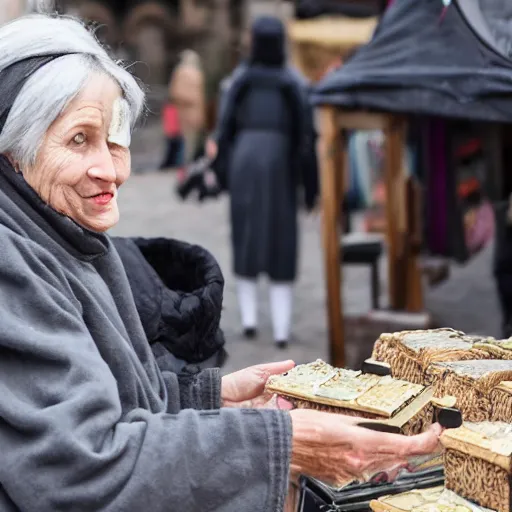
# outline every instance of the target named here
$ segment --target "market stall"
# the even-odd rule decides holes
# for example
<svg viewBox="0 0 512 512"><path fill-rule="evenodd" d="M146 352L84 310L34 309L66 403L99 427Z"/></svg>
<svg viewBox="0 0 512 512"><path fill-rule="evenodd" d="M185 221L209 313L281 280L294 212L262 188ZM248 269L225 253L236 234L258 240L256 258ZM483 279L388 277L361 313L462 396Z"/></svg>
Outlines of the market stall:
<svg viewBox="0 0 512 512"><path fill-rule="evenodd" d="M323 16L315 19L293 19L288 24L288 34L291 46L291 56L294 64L310 81L317 82L332 64L344 59L355 50L370 40L378 21L377 17L371 17L358 19L344 16Z"/></svg>
<svg viewBox="0 0 512 512"><path fill-rule="evenodd" d="M512 428L512 344L509 339L499 340L491 337L470 335L449 328L383 333L374 344L372 356L359 371L336 368L321 360L299 365L283 374L270 377L266 385L266 392L278 394L300 409L314 409L352 417L357 426L376 431L404 435L412 435L426 431L436 422L444 428L438 447L428 454L409 457L406 461L378 463L356 476L346 472L334 473L328 482L305 475L300 477L299 498L288 510L305 512L340 511L366 512L409 511L507 512L512 502L510 475Z"/></svg>
<svg viewBox="0 0 512 512"><path fill-rule="evenodd" d="M343 202L345 153L342 138L346 130L381 129L385 135L386 232L388 261L389 305L393 311L419 312L423 310L423 297L419 258L419 214L411 181L404 168L402 155L404 150L408 124L412 117L459 119L488 123L486 130L491 132L497 124L512 122L512 61L508 55L511 38L499 16L496 0L453 0L448 7L440 0L402 0L392 4L379 23L372 40L341 67L325 77L316 87L313 99L317 109L317 128L319 132L318 154L322 185L323 237L331 361L338 366L344 366L345 358L341 288L340 206Z"/></svg>

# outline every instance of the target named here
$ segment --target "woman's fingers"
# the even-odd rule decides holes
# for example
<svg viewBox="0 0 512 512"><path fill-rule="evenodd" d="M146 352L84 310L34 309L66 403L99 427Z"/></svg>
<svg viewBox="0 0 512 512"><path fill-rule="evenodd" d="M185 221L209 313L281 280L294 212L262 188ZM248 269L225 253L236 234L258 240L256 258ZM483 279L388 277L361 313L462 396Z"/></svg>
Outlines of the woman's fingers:
<svg viewBox="0 0 512 512"><path fill-rule="evenodd" d="M361 476L366 480L378 472L386 472L389 479L393 479L399 470L408 466L411 457L422 455L434 454L439 446L439 438L442 428L436 424L427 431L419 435L409 436L381 433L367 430L364 434L360 432L350 451L344 455L347 468L352 474ZM360 427L355 427L360 431Z"/></svg>
<svg viewBox="0 0 512 512"><path fill-rule="evenodd" d="M260 364L248 368L256 368L266 373L268 376L273 375L277 375L288 371L295 367L295 363L293 360L287 360L283 361L268 363Z"/></svg>
<svg viewBox="0 0 512 512"><path fill-rule="evenodd" d="M405 457L428 454L435 452L439 442L439 437L442 430L439 425L433 425L430 429L421 434L410 436L377 432L356 426L358 433L353 435L359 436L361 449L377 454L386 454L395 455L398 457Z"/></svg>
<svg viewBox="0 0 512 512"><path fill-rule="evenodd" d="M239 402L253 399L263 394L266 383L270 376L283 373L291 369L296 365L292 360L279 362L262 364L249 367L223 377L222 382L222 395L225 401Z"/></svg>
<svg viewBox="0 0 512 512"><path fill-rule="evenodd" d="M357 426L361 418L342 417L338 415L304 410L296 410L291 412L294 435L292 454L292 464L307 474L323 479L333 479L338 480L346 478L366 479L381 471L393 477L398 470L407 466L410 458L419 455L435 454L439 446L439 439L442 429L439 425L433 425L427 432L413 436L408 436L378 432Z"/></svg>
<svg viewBox="0 0 512 512"><path fill-rule="evenodd" d="M277 409L282 410L292 410L294 407L292 403L279 396L275 394L269 398L266 396L262 396L261 399L257 398L252 402L256 402L255 408Z"/></svg>
<svg viewBox="0 0 512 512"><path fill-rule="evenodd" d="M225 403L225 406L239 408L264 409L268 409L291 410L294 408L293 404L281 397L275 394L274 395L264 394L252 399L246 400L238 402L231 402Z"/></svg>

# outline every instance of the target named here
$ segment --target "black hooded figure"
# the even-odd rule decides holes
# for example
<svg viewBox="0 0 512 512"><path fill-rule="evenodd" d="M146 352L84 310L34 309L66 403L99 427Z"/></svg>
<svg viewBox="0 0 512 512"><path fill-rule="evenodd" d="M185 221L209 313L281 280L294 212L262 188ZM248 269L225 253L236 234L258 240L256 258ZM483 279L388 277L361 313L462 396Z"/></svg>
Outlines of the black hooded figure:
<svg viewBox="0 0 512 512"><path fill-rule="evenodd" d="M298 186L301 182L304 187L306 208L313 208L318 189L311 110L307 102L306 83L286 64L285 35L284 27L279 19L265 16L257 19L253 25L251 51L248 59L236 69L222 101L221 117L217 132L218 146L218 158L215 166L220 183L229 191L231 199L231 222L234 272L238 279L238 291L242 322L246 337L253 337L257 331L257 277L267 275L271 281L270 302L275 342L282 348L286 347L290 335L292 304L292 286L297 276L298 252Z"/></svg>

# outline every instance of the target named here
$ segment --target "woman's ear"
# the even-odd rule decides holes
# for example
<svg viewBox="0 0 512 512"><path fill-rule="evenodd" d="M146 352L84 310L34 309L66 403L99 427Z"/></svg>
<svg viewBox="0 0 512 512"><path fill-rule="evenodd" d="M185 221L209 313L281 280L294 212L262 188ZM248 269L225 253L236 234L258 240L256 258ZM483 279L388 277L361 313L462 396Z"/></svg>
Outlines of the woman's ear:
<svg viewBox="0 0 512 512"><path fill-rule="evenodd" d="M10 153L6 153L5 155L8 160L13 167L16 173L20 173L21 172L19 163L18 163Z"/></svg>

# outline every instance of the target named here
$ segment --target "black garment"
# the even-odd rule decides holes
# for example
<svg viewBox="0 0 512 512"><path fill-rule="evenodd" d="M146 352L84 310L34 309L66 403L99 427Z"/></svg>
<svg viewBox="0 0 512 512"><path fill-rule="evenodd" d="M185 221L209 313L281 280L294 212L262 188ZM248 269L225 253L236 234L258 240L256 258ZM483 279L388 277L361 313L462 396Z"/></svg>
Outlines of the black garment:
<svg viewBox="0 0 512 512"><path fill-rule="evenodd" d="M255 22L253 33L253 49L248 64L243 64L233 75L233 80L223 100L222 117L218 131L219 156L215 167L220 183L229 190L231 198L231 217L234 273L240 277L255 278L260 274L266 274L274 281L292 282L296 277L298 253L297 188L302 179L305 186L307 207L312 208L317 193L313 143L309 108L304 87L296 74L284 65L284 34L282 24L277 20L264 17Z"/></svg>
<svg viewBox="0 0 512 512"><path fill-rule="evenodd" d="M494 205L495 216L496 220L496 230L494 254L494 276L500 304L502 312L502 337L507 338L512 336L512 226L508 223L507 214L509 206L508 202L501 202Z"/></svg>
<svg viewBox="0 0 512 512"><path fill-rule="evenodd" d="M225 338L219 326L222 307L224 281L221 270L213 256L203 248L174 240L162 238L150 239L113 237L112 240L123 262L141 321L147 337L160 368L175 370L175 360L170 354L189 363L201 363L216 355L215 361L219 367L225 359L226 355L224 350Z"/></svg>
<svg viewBox="0 0 512 512"><path fill-rule="evenodd" d="M249 59L250 65L261 65L269 67L283 67L286 59L285 50L285 34L283 26L281 22L278 18L267 16L262 16L255 21L252 27L252 44Z"/></svg>
<svg viewBox="0 0 512 512"><path fill-rule="evenodd" d="M58 58L71 54L69 51L63 53L59 53L27 57L13 63L2 70L2 79L0 83L0 133L6 122L11 109L19 93L22 89L26 82L34 73L47 64Z"/></svg>
<svg viewBox="0 0 512 512"><path fill-rule="evenodd" d="M166 140L166 151L163 162L160 166L160 170L164 169L176 167L181 163L179 160L181 151L183 146L183 139L180 135L175 137L168 137Z"/></svg>

